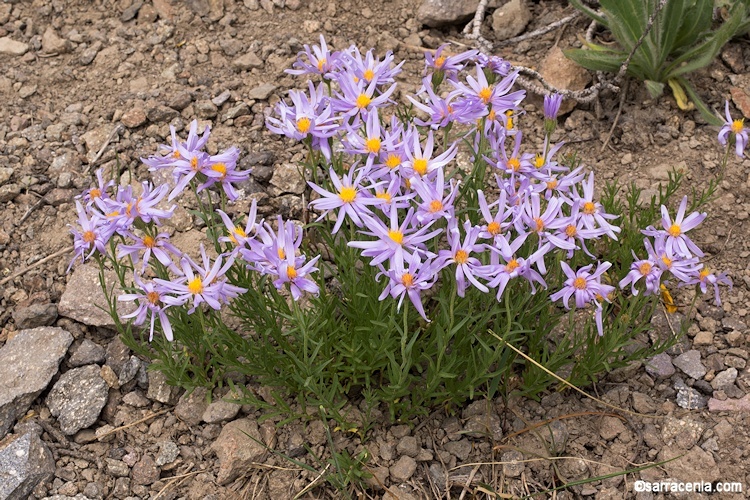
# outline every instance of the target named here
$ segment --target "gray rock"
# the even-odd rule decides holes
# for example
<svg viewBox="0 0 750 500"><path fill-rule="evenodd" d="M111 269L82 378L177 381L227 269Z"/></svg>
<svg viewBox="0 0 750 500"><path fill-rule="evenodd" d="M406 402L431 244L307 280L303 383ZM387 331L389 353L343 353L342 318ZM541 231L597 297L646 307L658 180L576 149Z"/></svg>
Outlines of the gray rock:
<svg viewBox="0 0 750 500"><path fill-rule="evenodd" d="M169 107L179 111L183 110L192 103L193 98L190 92L186 91L180 91L173 95L168 103Z"/></svg>
<svg viewBox="0 0 750 500"><path fill-rule="evenodd" d="M706 373L706 368L701 362L701 356L699 351L695 350L691 350L678 356L673 360L673 364L691 378L698 379L702 378Z"/></svg>
<svg viewBox="0 0 750 500"><path fill-rule="evenodd" d="M207 389L203 387L197 387L190 394L186 393L181 396L174 410L175 416L187 423L194 426L200 423L203 415L209 405L206 400L207 396Z"/></svg>
<svg viewBox="0 0 750 500"><path fill-rule="evenodd" d="M711 382L711 386L716 390L724 390L733 385L737 379L738 373L737 368L730 368L717 374Z"/></svg>
<svg viewBox="0 0 750 500"><path fill-rule="evenodd" d="M153 458L146 454L145 453L141 459L133 465L131 472L131 477L132 483L140 485L150 485L159 479L160 475L160 471Z"/></svg>
<svg viewBox="0 0 750 500"><path fill-rule="evenodd" d="M487 414L476 414L469 417L465 423L464 428L468 436L477 438L490 437L495 441L500 441L503 435L502 426L500 419L494 411Z"/></svg>
<svg viewBox="0 0 750 500"><path fill-rule="evenodd" d="M417 466L417 462L412 457L404 455L400 457L396 463L389 468L390 476L395 483L402 483L408 481L412 476L416 470Z"/></svg>
<svg viewBox="0 0 750 500"><path fill-rule="evenodd" d="M45 326L49 326L53 324L57 318L58 314L56 305L51 302L46 304L33 304L24 308L19 308L13 311L12 315L18 329L30 329Z"/></svg>
<svg viewBox="0 0 750 500"><path fill-rule="evenodd" d="M501 460L503 463L503 473L508 477L520 477L525 468L525 464L523 461L524 457L522 453L516 450L512 450L506 452L501 455Z"/></svg>
<svg viewBox="0 0 750 500"><path fill-rule="evenodd" d="M676 372L671 358L665 351L649 359L645 363L646 372L657 378L667 378L672 376Z"/></svg>
<svg viewBox="0 0 750 500"><path fill-rule="evenodd" d="M220 435L211 446L219 459L219 470L217 476L217 482L221 485L226 485L238 477L247 470L251 463L261 461L266 452L265 448L261 443L261 437L257 423L253 420L246 418L228 423L222 430Z"/></svg>
<svg viewBox="0 0 750 500"><path fill-rule="evenodd" d="M120 386L122 386L133 380L137 374L140 368L141 364L141 360L133 354L123 366L119 373L118 382Z"/></svg>
<svg viewBox="0 0 750 500"><path fill-rule="evenodd" d="M234 119L243 116L249 115L251 112L251 108L245 103L243 102L227 110L226 114L224 115L225 119Z"/></svg>
<svg viewBox="0 0 750 500"><path fill-rule="evenodd" d="M10 500L26 500L38 484L50 478L55 470L55 464L51 452L41 440L36 432L28 432L3 446L0 450L0 498Z"/></svg>
<svg viewBox="0 0 750 500"><path fill-rule="evenodd" d="M439 27L461 23L469 20L474 16L480 0L424 0L417 10L417 21L430 27Z"/></svg>
<svg viewBox="0 0 750 500"><path fill-rule="evenodd" d="M676 402L680 407L691 410L705 408L707 404L707 398L699 393L696 389L687 386L683 385L677 388Z"/></svg>
<svg viewBox="0 0 750 500"><path fill-rule="evenodd" d="M147 117L150 122L155 123L169 122L173 119L180 115L177 110L167 106L162 105L158 105L148 108L146 112Z"/></svg>
<svg viewBox="0 0 750 500"><path fill-rule="evenodd" d="M180 451L176 443L170 440L159 442L159 451L156 458L155 463L157 466L161 466L169 464L175 461L179 455Z"/></svg>
<svg viewBox="0 0 750 500"><path fill-rule="evenodd" d="M143 0L135 0L129 7L124 10L119 19L123 22L127 22L135 18L139 11L143 5Z"/></svg>
<svg viewBox="0 0 750 500"><path fill-rule="evenodd" d="M531 19L532 15L525 1L526 0L510 0L495 11L492 16L492 22L493 30L498 40L505 40L517 36L523 32Z"/></svg>
<svg viewBox="0 0 750 500"><path fill-rule="evenodd" d="M52 26L48 26L42 37L42 48L43 52L51 54L53 53L60 54L64 54L72 51L73 47L72 43L68 40L63 39L58 36L55 30Z"/></svg>
<svg viewBox="0 0 750 500"><path fill-rule="evenodd" d="M735 412L740 411L750 413L750 394L749 394L740 399L731 399L721 400L713 398L710 398L708 402L708 407L709 411L730 411Z"/></svg>
<svg viewBox="0 0 750 500"><path fill-rule="evenodd" d="M238 71L243 71L248 70L254 68L261 68L264 63L254 52L249 52L239 57L234 59L231 64L234 69Z"/></svg>
<svg viewBox="0 0 750 500"><path fill-rule="evenodd" d="M608 416L602 418L599 429L599 433L603 440L609 441L612 440L627 430L619 418Z"/></svg>
<svg viewBox="0 0 750 500"><path fill-rule="evenodd" d="M275 84L265 83L253 88L248 94L248 98L256 100L265 100L278 88Z"/></svg>
<svg viewBox="0 0 750 500"><path fill-rule="evenodd" d="M212 99L211 100L212 103L216 106L221 106L229 100L231 96L231 92L229 90L225 90L220 94Z"/></svg>
<svg viewBox="0 0 750 500"><path fill-rule="evenodd" d="M115 324L108 312L108 305L99 281L99 270L97 265L92 263L75 266L58 305L58 313L62 316L68 317L86 325L114 328ZM127 314L136 308L134 303L118 302L117 311L120 316ZM105 283L114 284L118 282L114 271L105 270ZM113 292L116 296L124 292L117 285Z"/></svg>
<svg viewBox="0 0 750 500"><path fill-rule="evenodd" d="M11 183L0 186L0 203L4 203L12 200L21 193L21 186L15 183Z"/></svg>
<svg viewBox="0 0 750 500"><path fill-rule="evenodd" d="M10 179L14 172L15 171L11 168L7 167L0 167L0 185L4 184Z"/></svg>
<svg viewBox="0 0 750 500"><path fill-rule="evenodd" d="M101 346L88 339L84 339L80 344L71 348L71 355L67 363L72 367L84 366L91 364L100 364L104 362L105 358L105 349Z"/></svg>
<svg viewBox="0 0 750 500"><path fill-rule="evenodd" d="M400 455L406 455L411 457L415 457L419 454L420 448L416 438L413 436L403 436L397 445L396 450Z"/></svg>
<svg viewBox="0 0 750 500"><path fill-rule="evenodd" d="M2 37L0 40L0 54L4 54L16 56L20 56L26 53L29 49L29 45L25 43L16 41L8 37Z"/></svg>
<svg viewBox="0 0 750 500"><path fill-rule="evenodd" d="M241 408L241 405L223 400L217 400L219 401L214 401L208 405L202 415L202 420L207 423L218 423L231 420L238 414Z"/></svg>
<svg viewBox="0 0 750 500"><path fill-rule="evenodd" d="M118 477L127 477L130 473L130 469L126 463L120 460L109 458L105 458L106 468L108 473L113 476Z"/></svg>
<svg viewBox="0 0 750 500"><path fill-rule="evenodd" d="M53 376L57 373L59 364L73 340L72 334L62 329L54 327L41 327L36 329L20 331L0 349L0 439L4 436L17 418L25 413L35 398L46 388Z"/></svg>
<svg viewBox="0 0 750 500"><path fill-rule="evenodd" d="M748 331L747 325L743 322L735 317L731 316L727 316L722 319L722 326L725 330L730 331L736 330L742 332Z"/></svg>
<svg viewBox="0 0 750 500"><path fill-rule="evenodd" d="M167 380L165 375L158 371L148 371L148 386L147 397L152 400L166 404L173 405L177 402L179 394L179 388L168 385Z"/></svg>
<svg viewBox="0 0 750 500"><path fill-rule="evenodd" d="M141 393L137 391L133 391L124 395L122 401L123 403L136 408L143 408L147 407L151 405L151 401Z"/></svg>
<svg viewBox="0 0 750 500"><path fill-rule="evenodd" d="M217 106L209 100L200 100L195 103L195 110L198 117L202 119L208 119L213 118L218 115L218 110Z"/></svg>
<svg viewBox="0 0 750 500"><path fill-rule="evenodd" d="M88 366L72 369L61 376L50 392L45 401L53 416L57 417L62 432L67 435L71 435L94 424L107 401L109 392L109 388L100 374L101 369L96 365L88 365Z"/></svg>
<svg viewBox="0 0 750 500"><path fill-rule="evenodd" d="M270 183L272 185L279 189L281 193L285 193L302 194L306 187L306 182L301 174L298 166L292 163L283 163L275 168Z"/></svg>
<svg viewBox="0 0 750 500"><path fill-rule="evenodd" d="M458 459L462 461L466 460L471 452L472 446L468 439L465 438L458 441L452 441L448 442L444 445L444 449L453 455Z"/></svg>

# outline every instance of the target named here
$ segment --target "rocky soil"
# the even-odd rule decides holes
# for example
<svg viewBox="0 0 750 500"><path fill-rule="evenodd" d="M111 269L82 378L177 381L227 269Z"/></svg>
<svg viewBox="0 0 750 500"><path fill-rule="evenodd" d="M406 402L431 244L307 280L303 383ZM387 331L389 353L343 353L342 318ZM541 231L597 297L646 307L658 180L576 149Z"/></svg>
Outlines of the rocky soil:
<svg viewBox="0 0 750 500"><path fill-rule="evenodd" d="M110 317L95 306L101 302L96 268L83 264L67 274L72 240L66 225L75 219L74 196L91 184L96 168L145 180L151 174L138 162L168 138L170 124L180 131L194 118L213 125L210 146L213 152L235 144L243 149L242 167L255 169L231 212L243 213L255 197L262 213L301 217L303 184L296 180L295 156L302 151L264 130L264 117L287 90L305 83L284 73L304 44L316 43L321 32L334 47L375 47L380 55L391 49L405 64L400 99L417 85L424 61L419 47L434 48L446 41L471 44L459 33L476 8L477 1L351 0L33 0L0 3L0 254L0 498L175 499L294 498L336 498L344 495L320 479L332 448L367 455L368 487L351 495L387 499L482 497L487 485L510 498L547 490L561 484L681 456L659 467L557 491L555 498L664 498L658 494L633 492L634 480L735 481L750 489L750 461L749 269L750 160L731 159L708 219L695 238L712 257L711 266L729 272L735 283L719 309L707 295L692 313L687 337L665 354L611 373L588 392L631 413L618 412L571 392L551 392L538 401L519 399L470 402L456 415L438 411L419 421L394 425L386 415L375 415L376 425L364 438L332 429L330 442L322 420L278 426L255 408L231 403L225 389L214 392L210 405L202 389L187 395L171 387L117 339ZM633 82L609 146L600 150L617 112L618 95L603 96L598 103L567 110L558 133L601 178L632 182L652 193L673 166L686 174L686 189L702 187L716 173L723 154L715 139L717 132L694 113L682 113L669 96L654 102ZM588 24L581 18L541 36L504 46L496 52L512 62L540 69L555 85L587 85L592 75L566 63L557 50L575 45ZM730 43L717 62L692 78L708 105L721 112L725 99L750 119L750 45L747 38ZM484 36L495 42L540 28L573 13L565 1L491 1ZM168 230L187 246L203 239L199 224L182 208ZM527 106L528 140L541 142L538 99ZM656 315L653 335L665 334L690 310L684 308L675 316ZM312 467L306 470L269 449Z"/></svg>

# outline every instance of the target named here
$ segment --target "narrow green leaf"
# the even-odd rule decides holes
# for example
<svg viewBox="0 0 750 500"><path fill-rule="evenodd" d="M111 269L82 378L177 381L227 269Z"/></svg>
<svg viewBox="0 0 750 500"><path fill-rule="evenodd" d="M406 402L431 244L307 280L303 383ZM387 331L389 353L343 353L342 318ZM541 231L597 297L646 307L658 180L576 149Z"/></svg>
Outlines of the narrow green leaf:
<svg viewBox="0 0 750 500"><path fill-rule="evenodd" d="M664 88L664 83L658 82L651 80L643 80L649 93L652 98L657 98L663 94Z"/></svg>
<svg viewBox="0 0 750 500"><path fill-rule="evenodd" d="M626 56L623 54L617 55L614 53L607 53L589 50L577 49L570 49L564 51L565 56L587 69L595 71L603 71L616 73L619 69Z"/></svg>

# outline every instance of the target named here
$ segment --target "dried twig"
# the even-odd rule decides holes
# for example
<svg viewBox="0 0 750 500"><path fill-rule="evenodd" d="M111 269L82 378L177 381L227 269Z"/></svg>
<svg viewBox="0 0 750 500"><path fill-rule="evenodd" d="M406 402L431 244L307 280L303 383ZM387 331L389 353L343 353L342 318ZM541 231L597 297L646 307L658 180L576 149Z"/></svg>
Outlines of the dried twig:
<svg viewBox="0 0 750 500"><path fill-rule="evenodd" d="M96 437L100 441L104 438L121 430L124 430L166 413L170 411L170 409L166 409L150 414L140 419L130 423L113 429Z"/></svg>
<svg viewBox="0 0 750 500"><path fill-rule="evenodd" d="M168 489L174 485L178 486L188 478L199 473L204 471L197 470L199 471L195 471L171 477L169 482L152 498L155 500L162 496Z"/></svg>
<svg viewBox="0 0 750 500"><path fill-rule="evenodd" d="M96 165L104 153L106 149L115 137L119 135L123 128L121 124L117 124L109 135L92 161L90 162L89 167L90 168Z"/></svg>
<svg viewBox="0 0 750 500"><path fill-rule="evenodd" d="M44 197L41 197L35 204L28 208L26 212L20 220L15 226L19 226L25 222L34 210L40 207L45 201Z"/></svg>
<svg viewBox="0 0 750 500"><path fill-rule="evenodd" d="M495 48L506 46L543 35L559 27L564 25L580 16L580 12L577 11L570 15L532 32L527 33L515 37L500 41L495 44Z"/></svg>
<svg viewBox="0 0 750 500"><path fill-rule="evenodd" d="M488 4L488 0L480 0L474 17L471 23L467 24L463 31L467 39L475 40L480 47L480 49L484 49L484 52L493 52L493 44L481 36L481 26L484 19L485 12Z"/></svg>
<svg viewBox="0 0 750 500"><path fill-rule="evenodd" d="M620 96L619 104L617 113L610 129L604 141L600 150L600 154L604 152L612 136L617 125L623 109L628 86L627 79L623 85L623 89Z"/></svg>
<svg viewBox="0 0 750 500"><path fill-rule="evenodd" d="M41 259L26 267L1 280L0 281L0 286L1 286L24 274L28 271L42 264L47 262L52 259L59 257L74 250L74 246L69 246L42 259Z"/></svg>

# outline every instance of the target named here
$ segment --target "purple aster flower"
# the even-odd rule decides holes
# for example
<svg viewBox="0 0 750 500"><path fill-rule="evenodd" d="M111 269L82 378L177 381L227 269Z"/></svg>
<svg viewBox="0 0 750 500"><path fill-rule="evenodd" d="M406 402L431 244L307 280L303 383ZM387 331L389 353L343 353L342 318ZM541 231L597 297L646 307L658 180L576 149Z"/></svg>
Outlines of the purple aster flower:
<svg viewBox="0 0 750 500"><path fill-rule="evenodd" d="M424 51L425 59L425 74L431 75L432 83L436 89L445 78L451 81L456 81L459 72L465 67L465 62L471 60L480 53L476 50L471 50L455 55L444 55L443 51L447 48L449 44L443 44L436 50L434 54L428 51Z"/></svg>
<svg viewBox="0 0 750 500"><path fill-rule="evenodd" d="M553 94L549 95L545 95L543 104L544 124L545 133L548 138L555 131L557 124L557 117L563 98L562 94Z"/></svg>
<svg viewBox="0 0 750 500"><path fill-rule="evenodd" d="M410 205L409 201L417 194L413 192L411 193L401 194L401 177L394 175L388 179L384 179L374 184L368 188L370 192L362 193L383 201L375 206L388 216L392 210L407 209Z"/></svg>
<svg viewBox="0 0 750 500"><path fill-rule="evenodd" d="M140 292L123 294L118 297L118 301L138 301L138 307L132 313L122 316L123 319L135 318L133 325L138 326L142 325L150 314L150 326L149 343L153 340L155 321L157 317L166 338L170 342L174 340L172 328L165 311L170 306L164 302L164 298L159 286L152 282L143 282L137 273L134 278L135 283L141 290Z"/></svg>
<svg viewBox="0 0 750 500"><path fill-rule="evenodd" d="M425 113L429 115L429 120L425 121L415 118L415 123L421 126L428 126L434 129L443 128L459 117L451 101L460 94L451 91L445 98L436 95L432 87L429 76L423 79L423 86L428 98L427 103L423 103L410 96L406 96L412 104ZM484 109L479 111L484 114Z"/></svg>
<svg viewBox="0 0 750 500"><path fill-rule="evenodd" d="M534 270L532 266L539 267L539 261L543 262L544 257L551 247L550 243L545 243L527 258L517 256L518 251L529 236L525 234L518 237L510 243L502 235L496 239L493 246L489 247L491 251L490 257L491 261L483 273L493 278L486 284L491 288L497 288L496 300L501 301L505 289L510 281L518 277L524 277L532 287L532 293L536 292L535 283L539 283L543 288L547 286L541 274ZM504 262L500 262L501 257Z"/></svg>
<svg viewBox="0 0 750 500"><path fill-rule="evenodd" d="M359 154L366 155L366 159L365 168L369 169L379 157L382 150L392 150L397 146L398 136L390 134L383 138L380 121L377 109L373 109L365 118L365 137L361 136L350 124L346 125L348 132L342 141L344 145L344 151L349 154Z"/></svg>
<svg viewBox="0 0 750 500"><path fill-rule="evenodd" d="M176 160L189 160L196 153L203 149L208 140L210 133L210 126L206 125L203 132L202 137L198 132L198 120L193 120L190 125L188 137L184 143L177 138L175 126L170 125L172 145L161 145L160 148L162 154L158 156L153 155L147 158L141 158L141 161L149 167L149 170L153 171L162 168L172 168ZM183 156L184 151L188 151L188 156Z"/></svg>
<svg viewBox="0 0 750 500"><path fill-rule="evenodd" d="M136 265L139 260L139 254L142 250L143 253L141 273L145 272L152 254L164 266L171 269L175 268L171 258L172 255L182 257L182 252L169 242L169 237L168 233L159 233L155 237L147 234L140 237L128 232L126 235L136 242L131 245L119 245L117 256L118 260L128 255Z"/></svg>
<svg viewBox="0 0 750 500"><path fill-rule="evenodd" d="M436 220L442 217L449 221L454 217L454 208L453 203L458 191L457 190L458 185L452 178L449 183L445 183L443 169L438 167L434 181L430 181L427 177L414 177L410 180L411 188L415 191L422 201L418 204L417 219L421 225L429 221ZM444 193L447 187L449 193Z"/></svg>
<svg viewBox="0 0 750 500"><path fill-rule="evenodd" d="M308 44L303 45L304 51L299 53L297 59L293 64L293 67L298 69L288 69L284 71L289 74L296 75L317 74L326 79L331 79L330 73L339 69L341 62L341 52L331 52L328 47L322 34L320 36L320 46L313 45L312 50Z"/></svg>
<svg viewBox="0 0 750 500"><path fill-rule="evenodd" d="M399 298L397 310L400 310L404 297L408 295L410 300L422 318L429 322L422 305L420 293L432 287L437 279L438 275L432 260L428 259L424 262L417 258L410 261L408 267L405 267L405 263L401 255L397 255L392 262L392 267L384 273L389 279L389 283L379 297L381 301L390 294L394 299Z"/></svg>
<svg viewBox="0 0 750 500"><path fill-rule="evenodd" d="M210 156L202 172L206 177L206 181L197 187L198 192L216 183L220 183L228 199L232 201L237 200L238 196L233 184L247 181L252 170L237 171L237 162L241 151L236 147L231 147L217 155Z"/></svg>
<svg viewBox="0 0 750 500"><path fill-rule="evenodd" d="M460 82L451 82L456 89L460 91L468 98L482 102L486 106L490 107L498 113L504 113L508 110L514 109L518 107L525 96L525 91L522 90L508 93L512 87L518 75L516 70L496 84L490 84L480 66L478 64L476 70L477 77L476 79L469 75L466 78L468 86Z"/></svg>
<svg viewBox="0 0 750 500"><path fill-rule="evenodd" d="M324 211L318 219L319 221L326 216L329 211L340 208L332 233L337 233L342 224L345 216L348 215L359 228L363 225L361 216L371 213L367 206L381 204L382 200L361 195L361 183L367 172L367 168L357 168L353 165L341 180L331 167L330 172L330 180L338 192L332 193L311 182L307 182L312 189L323 197L311 202L310 206L318 210ZM356 170L357 177L352 179Z"/></svg>
<svg viewBox="0 0 750 500"><path fill-rule="evenodd" d="M394 257L401 258L409 262L420 259L419 255L423 254L430 258L435 255L427 251L424 242L440 234L442 229L427 232L433 222L429 222L421 228L415 229L416 218L412 207L406 214L403 221L399 224L397 210L391 210L389 215L390 227L386 226L380 219L375 217L365 216L365 225L370 231L361 231L362 234L375 237L375 240L367 241L354 241L347 243L350 247L362 249L362 255L366 257L374 257L370 264L374 266Z"/></svg>
<svg viewBox="0 0 750 500"><path fill-rule="evenodd" d="M519 131L515 136L514 141L514 148L509 158L505 146L505 139L499 142L500 155L495 162L491 162L494 166L506 173L511 175L518 174L529 175L534 169L531 160L534 157L528 153L520 154L520 148L523 134ZM492 144L493 151L497 151L494 144Z"/></svg>
<svg viewBox="0 0 750 500"><path fill-rule="evenodd" d="M559 198L552 198L548 201L544 212L541 211L540 196L536 193L532 193L527 197L525 202L521 206L520 216L516 224L516 228L519 234L525 233L527 229L535 233L539 236L539 243L540 247L546 240L556 247L565 250L571 250L576 248L575 244L559 237L551 232L550 229L557 229L558 223L557 219L561 212L562 202ZM545 268L541 266L540 271L545 272Z"/></svg>
<svg viewBox="0 0 750 500"><path fill-rule="evenodd" d="M701 265L697 257L686 259L674 255L672 250L667 250L665 238L656 237L653 247L649 239L644 239L644 243L650 260L657 263L662 271L668 271L682 282L686 282L690 280L690 276L700 269Z"/></svg>
<svg viewBox="0 0 750 500"><path fill-rule="evenodd" d="M224 211L217 210L228 232L228 236L220 236L217 241L226 242L231 242L237 249L246 243L251 233L255 232L258 226L257 217L257 200L253 199L245 228L235 226L230 217Z"/></svg>
<svg viewBox="0 0 750 500"><path fill-rule="evenodd" d="M213 309L220 310L222 302L226 302L242 293L246 293L247 289L228 284L224 275L234 262L234 256L230 255L222 267L222 255L218 256L212 266L204 248L201 244L201 252L203 263L203 268L184 255L181 261L182 276L175 281L171 281L157 278L153 279L165 293L172 293L176 296L168 295L162 298L164 303L171 306L180 306L191 300L193 307L188 310L188 314L192 314L199 305L204 302Z"/></svg>
<svg viewBox="0 0 750 500"><path fill-rule="evenodd" d="M424 149L422 149L418 132L413 134L411 148L407 146L405 150L407 158L403 165L406 170L409 174L407 178L415 175L424 176L446 165L455 158L457 151L456 142L452 143L445 152L432 159L434 144L433 130L429 130Z"/></svg>
<svg viewBox="0 0 750 500"><path fill-rule="evenodd" d="M74 237L74 256L68 267L67 271L68 273L79 256L82 262L91 257L95 251L99 251L101 255L106 255L107 251L106 246L112 235L115 231L115 226L102 218L93 215L89 219L89 212L76 200L76 209L78 216L78 224L81 230L80 231L70 225L68 225Z"/></svg>
<svg viewBox="0 0 750 500"><path fill-rule="evenodd" d="M714 287L715 302L717 306L721 306L719 284L723 284L729 287L731 291L733 285L732 280L724 273L715 274L707 267L703 267L702 269L694 271L689 280L684 283L686 285L698 285L703 294L707 293L708 286L710 285Z"/></svg>
<svg viewBox="0 0 750 500"><path fill-rule="evenodd" d="M611 262L597 263L597 269L592 273L593 264L587 265L574 272L566 262L559 262L567 278L564 288L550 296L551 301L563 300L566 309L570 309L569 302L570 296L575 296L575 308L582 308L589 304L593 304L596 308L596 324L599 335L603 336L602 311L602 301L609 301L609 295L614 292L615 287L601 283L601 277L604 272L611 267Z"/></svg>
<svg viewBox="0 0 750 500"><path fill-rule="evenodd" d="M176 208L175 204L167 210L155 208L166 197L169 186L164 184L156 188L149 182L143 182L140 196L134 196L132 186L119 187L115 198L100 198L95 201L97 207L105 216L108 221L115 226L117 231L123 233L128 232L137 218L147 224L151 222L159 226L162 218L171 218Z"/></svg>
<svg viewBox="0 0 750 500"><path fill-rule="evenodd" d="M499 56L488 56L482 53L478 53L476 58L476 62L483 70L487 79L490 83L494 83L496 76L500 76L504 77L509 75L512 69L512 65Z"/></svg>
<svg viewBox="0 0 750 500"><path fill-rule="evenodd" d="M290 108L283 100L276 105L275 112L278 118L270 116L266 119L266 125L269 130L277 134L286 136L295 140L300 141L309 138L312 148L321 151L327 159L331 158L329 139L337 133L339 128L338 117L334 116L330 104L330 100L325 94L325 85L321 83L316 88L310 80L308 84L309 95L304 92L290 89L289 94L293 104Z"/></svg>
<svg viewBox="0 0 750 500"><path fill-rule="evenodd" d="M369 112L376 108L383 107L389 102L389 98L397 86L395 83L382 92L378 91L377 83L376 79L369 83L363 80L357 78L351 73L345 72L338 75L337 78L341 92L337 92L337 96L331 100L333 110L342 114L348 117L353 117L360 114Z"/></svg>
<svg viewBox="0 0 750 500"><path fill-rule="evenodd" d="M342 57L345 61L348 68L357 78L364 80L368 84L375 80L378 85L390 84L395 82L395 76L401 72L401 68L405 61L403 61L393 68L394 57L392 51L387 51L382 61L377 59L373 56L373 49L369 49L363 58L359 50L356 46L351 46L348 51L342 53Z"/></svg>
<svg viewBox="0 0 750 500"><path fill-rule="evenodd" d="M635 286L640 279L644 279L646 290L646 295L659 294L660 290L661 277L663 270L652 258L638 260L634 252L633 253L634 262L631 265L629 273L619 283L620 288L624 288L631 283L631 292L635 297L639 292ZM648 240L645 241L647 245Z"/></svg>
<svg viewBox="0 0 750 500"><path fill-rule="evenodd" d="M279 290L285 283L289 283L290 289L292 296L295 301L299 299L304 291L317 295L319 291L318 285L313 281L306 277L311 273L319 270L314 266L321 256L319 255L306 263L302 264L298 256L295 256L295 245L293 241L287 239L284 254L284 258L280 258L276 266L278 278L274 282L274 286ZM304 255L302 261L304 263Z"/></svg>
<svg viewBox="0 0 750 500"><path fill-rule="evenodd" d="M114 179L104 182L103 177L103 169L99 168L96 172L97 184L96 186L86 190L83 194L76 197L82 199L85 204L90 208L98 198L109 198L108 189L115 185Z"/></svg>
<svg viewBox="0 0 750 500"><path fill-rule="evenodd" d="M586 248L585 240L596 239L605 233L600 229L587 229L579 216L580 203L577 201L573 203L570 216L559 218L548 226L551 228L557 229L556 236L563 240L575 245L579 243L586 254L593 258L595 256ZM574 249L569 249L566 256L570 260L573 256L575 251L578 247Z"/></svg>
<svg viewBox="0 0 750 500"><path fill-rule="evenodd" d="M720 130L718 137L718 142L723 146L727 145L728 141L732 138L734 138L736 155L742 159L744 156L744 151L748 144L749 140L749 135L748 130L744 126L744 119L733 120L729 112L729 102L726 100L725 107L725 111L726 121Z"/></svg>
<svg viewBox="0 0 750 500"><path fill-rule="evenodd" d="M665 247L668 253L674 253L684 258L689 258L693 256L702 257L704 254L692 241L688 236L684 233L696 227L706 218L707 214L703 213L693 212L685 218L684 216L687 206L687 196L684 196L680 204L676 216L673 222L670 216L667 208L662 204L661 211L662 217L661 222L664 230L656 230L652 225L642 232L643 234L661 238L665 238Z"/></svg>
<svg viewBox="0 0 750 500"><path fill-rule="evenodd" d="M589 176L588 180L581 183L584 195L581 197L575 189L573 193L573 199L580 203L580 211L579 215L586 228L591 230L600 229L608 236L614 240L618 240L616 234L620 232L620 228L609 223L608 221L619 217L616 215L605 213L601 204L593 201L594 191L594 172L592 171Z"/></svg>
<svg viewBox="0 0 750 500"><path fill-rule="evenodd" d="M465 221L463 226L465 235L464 242L461 241L457 223L454 218L448 227L447 238L451 250L440 250L435 262L436 267L441 269L451 264L456 264L455 276L458 296L464 297L467 286L466 280L483 292L488 292L488 288L476 278L489 279L485 274L486 268L479 259L470 255L474 253L484 252L485 245L476 243L480 231L479 227L473 226L469 220Z"/></svg>
<svg viewBox="0 0 750 500"><path fill-rule="evenodd" d="M479 237L494 240L502 236L507 229L513 225L516 216L512 210L507 206L507 191L501 191L497 200L491 204L487 203L485 196L482 190L477 190L478 205L479 209L487 224L480 227ZM497 205L497 213L493 216L490 209L495 207ZM505 221L510 218L509 222Z"/></svg>

